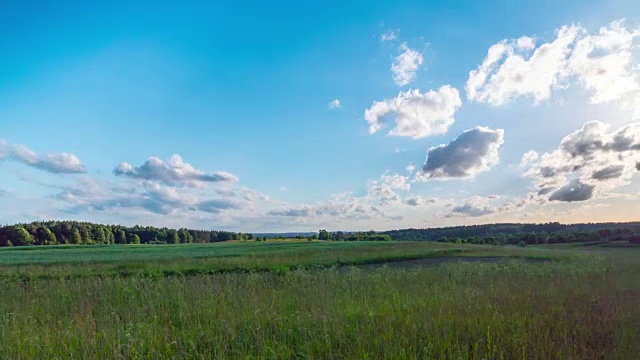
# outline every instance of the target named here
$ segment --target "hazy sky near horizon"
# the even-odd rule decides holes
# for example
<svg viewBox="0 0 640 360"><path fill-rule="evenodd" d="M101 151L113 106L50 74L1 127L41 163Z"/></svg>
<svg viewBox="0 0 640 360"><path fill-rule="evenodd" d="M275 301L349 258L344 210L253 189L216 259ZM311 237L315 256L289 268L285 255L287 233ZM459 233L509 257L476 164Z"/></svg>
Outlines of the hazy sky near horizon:
<svg viewBox="0 0 640 360"><path fill-rule="evenodd" d="M0 223L64 219L111 223L253 231L375 230L500 222L583 222L640 220L640 3L636 1L543 1L454 1L438 4L422 1L227 2L0 1Z"/></svg>

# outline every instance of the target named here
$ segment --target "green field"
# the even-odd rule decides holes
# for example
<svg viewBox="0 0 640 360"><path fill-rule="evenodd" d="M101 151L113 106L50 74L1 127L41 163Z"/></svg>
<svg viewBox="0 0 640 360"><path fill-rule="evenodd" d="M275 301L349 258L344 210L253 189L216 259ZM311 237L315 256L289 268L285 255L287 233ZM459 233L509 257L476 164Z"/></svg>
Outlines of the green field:
<svg viewBox="0 0 640 360"><path fill-rule="evenodd" d="M436 243L366 242L233 242L216 244L72 246L9 248L0 249L0 339L1 357L11 359L57 358L96 359L250 358L317 359L368 358L531 359L545 358L580 359L633 359L640 351L640 247L614 248L575 245L529 247L525 248ZM446 262L435 266L398 267L402 260L446 258L453 261L456 257L492 257L490 262ZM357 267L373 263L388 263L382 267Z"/></svg>
<svg viewBox="0 0 640 360"><path fill-rule="evenodd" d="M338 265L352 265L445 256L525 256L544 257L555 256L552 250L525 251L519 248L512 248L508 251L491 246L458 245L432 242L357 242L285 241L253 242L227 242L208 244L144 245L41 246L35 247L10 247L0 248L0 278L44 279L77 277L152 276L209 274L246 271L271 271L284 272L297 269L323 268Z"/></svg>

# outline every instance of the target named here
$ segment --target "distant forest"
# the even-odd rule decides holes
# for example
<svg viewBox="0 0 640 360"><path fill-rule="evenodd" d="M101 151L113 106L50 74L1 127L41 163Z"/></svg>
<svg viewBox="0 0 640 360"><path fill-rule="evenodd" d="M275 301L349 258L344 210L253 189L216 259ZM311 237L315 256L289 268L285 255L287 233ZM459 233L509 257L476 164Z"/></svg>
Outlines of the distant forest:
<svg viewBox="0 0 640 360"><path fill-rule="evenodd" d="M379 232L330 232L323 229L316 233L298 234L295 238L300 239L334 241L432 241L460 243L504 245L524 245L581 242L592 242L627 241L633 243L640 243L640 222L620 223L595 223L566 225L555 222L543 224L494 224L422 229L408 229ZM104 225L85 222L67 221L48 221L4 226L0 227L0 247L13 246L72 244L145 244L208 243L236 240L266 240L268 236L222 231L159 228L147 226L126 227L119 225ZM271 233L269 238L285 238Z"/></svg>
<svg viewBox="0 0 640 360"><path fill-rule="evenodd" d="M395 241L433 241L480 244L509 245L517 245L548 244L577 242L626 241L640 243L640 222L618 223L593 223L564 225L557 222L542 224L527 224L509 223L436 228L393 230L380 233L388 235Z"/></svg>
<svg viewBox="0 0 640 360"><path fill-rule="evenodd" d="M50 221L46 222L37 222L0 227L0 246L50 245L65 244L146 244L175 243L199 243L218 242L232 240L253 240L253 234L233 233L235 232L161 228L140 226L128 227L117 225L104 225L85 222L65 221Z"/></svg>

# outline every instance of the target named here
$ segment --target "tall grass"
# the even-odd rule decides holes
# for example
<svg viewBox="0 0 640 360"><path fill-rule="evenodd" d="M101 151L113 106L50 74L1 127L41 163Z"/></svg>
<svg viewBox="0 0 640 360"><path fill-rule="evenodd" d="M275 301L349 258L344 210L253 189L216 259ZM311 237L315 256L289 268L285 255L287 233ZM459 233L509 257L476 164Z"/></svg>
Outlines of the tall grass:
<svg viewBox="0 0 640 360"><path fill-rule="evenodd" d="M171 359L176 358L289 358L341 359L392 358L421 359L435 358L464 359L595 359L600 358L631 359L640 352L640 266L637 260L614 261L586 256L572 260L542 263L530 263L518 260L498 263L450 264L428 269L335 270L301 270L284 273L234 273L203 276L100 278L36 280L26 283L10 281L0 282L0 357L13 359L72 358L78 359L141 358Z"/></svg>

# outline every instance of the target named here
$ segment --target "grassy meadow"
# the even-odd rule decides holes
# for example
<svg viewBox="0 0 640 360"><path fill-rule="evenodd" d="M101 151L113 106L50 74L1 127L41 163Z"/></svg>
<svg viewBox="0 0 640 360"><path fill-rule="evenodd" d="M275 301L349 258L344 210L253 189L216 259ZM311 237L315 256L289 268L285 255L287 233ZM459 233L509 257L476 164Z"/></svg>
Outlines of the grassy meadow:
<svg viewBox="0 0 640 360"><path fill-rule="evenodd" d="M507 251L491 246L456 245L446 243L424 242L339 242L313 241L273 241L263 242L247 241L243 242L225 242L208 244L114 245L71 246L67 245L27 247L10 247L0 248L0 278L24 279L29 280L39 278L48 279L57 278L102 277L188 275L266 271L285 272L298 269L324 268L339 265L352 265L445 256L552 256L553 250L526 251L515 247Z"/></svg>
<svg viewBox="0 0 640 360"><path fill-rule="evenodd" d="M221 244L80 246L0 249L0 359L69 358L77 359L272 358L277 359L376 358L426 359L431 358L462 359L633 359L640 351L640 248L614 248L575 246L506 247L436 243L256 242L219 243ZM356 265L412 259L503 256L490 262L451 262L429 267L394 267L394 263L378 268L361 268ZM550 261L529 261L530 257Z"/></svg>

